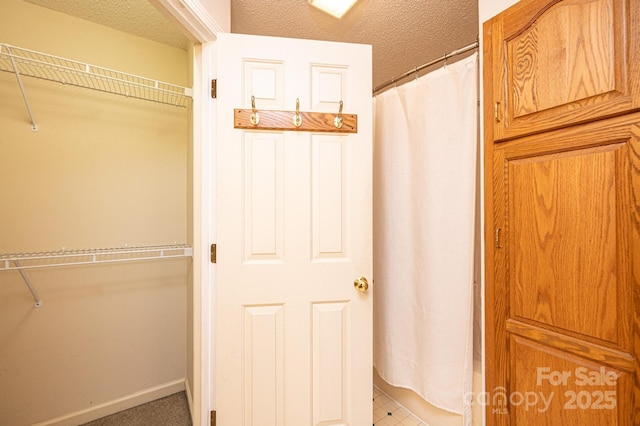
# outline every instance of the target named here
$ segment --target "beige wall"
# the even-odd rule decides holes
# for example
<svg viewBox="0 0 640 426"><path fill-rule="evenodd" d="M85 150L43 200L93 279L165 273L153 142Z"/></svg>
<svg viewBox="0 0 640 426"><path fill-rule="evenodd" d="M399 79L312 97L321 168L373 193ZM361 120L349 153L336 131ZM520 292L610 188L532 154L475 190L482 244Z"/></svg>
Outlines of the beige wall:
<svg viewBox="0 0 640 426"><path fill-rule="evenodd" d="M40 130L33 132L13 73L0 73L0 253L81 248L113 247L187 242L188 168L187 158L188 120L187 110L24 77L26 91ZM187 375L187 278L190 260L173 260L52 268L26 271L44 303L37 309L18 271L0 271L0 425L26 425L99 407L119 399L121 408L131 395L156 397L163 392L175 391L175 385ZM182 85L188 85L188 52L142 39L17 0L2 0L0 7L0 42L6 43Z"/></svg>

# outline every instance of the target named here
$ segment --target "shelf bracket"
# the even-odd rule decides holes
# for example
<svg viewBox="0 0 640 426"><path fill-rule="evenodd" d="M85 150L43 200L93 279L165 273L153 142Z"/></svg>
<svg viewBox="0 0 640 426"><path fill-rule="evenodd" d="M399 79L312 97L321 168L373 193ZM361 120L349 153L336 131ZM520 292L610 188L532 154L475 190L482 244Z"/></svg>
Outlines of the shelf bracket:
<svg viewBox="0 0 640 426"><path fill-rule="evenodd" d="M25 272L20 268L20 265L18 261L14 260L13 262L16 266L23 279L33 296L35 301L35 307L41 307L42 305L42 301L37 293L34 288Z"/></svg>
<svg viewBox="0 0 640 426"><path fill-rule="evenodd" d="M20 73L17 67L15 60L9 47L7 47L8 55L12 64L13 69L20 89L31 121L31 131L38 131L38 125L36 124L34 116L23 84Z"/></svg>

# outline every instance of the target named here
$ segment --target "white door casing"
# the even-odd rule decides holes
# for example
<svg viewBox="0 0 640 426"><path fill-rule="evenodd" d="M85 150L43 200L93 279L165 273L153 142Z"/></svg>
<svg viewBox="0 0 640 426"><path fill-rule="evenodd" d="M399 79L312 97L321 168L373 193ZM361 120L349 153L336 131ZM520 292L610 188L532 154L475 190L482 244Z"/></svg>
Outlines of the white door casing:
<svg viewBox="0 0 640 426"><path fill-rule="evenodd" d="M362 275L372 284L372 138L371 46L219 33L216 43L218 75L216 168L217 206L216 405L218 425L230 426L372 425L372 287L367 293L355 290L353 280ZM300 111L337 112L342 99L345 113L358 115L358 134L316 133L292 131L239 130L233 128L233 108L250 108L253 94L257 110L295 110L296 97L300 99Z"/></svg>

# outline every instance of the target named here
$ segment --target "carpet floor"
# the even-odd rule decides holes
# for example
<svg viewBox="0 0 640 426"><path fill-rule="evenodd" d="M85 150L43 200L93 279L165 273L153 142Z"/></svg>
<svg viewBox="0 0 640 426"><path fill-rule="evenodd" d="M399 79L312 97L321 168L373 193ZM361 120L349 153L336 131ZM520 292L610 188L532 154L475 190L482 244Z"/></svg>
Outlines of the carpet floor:
<svg viewBox="0 0 640 426"><path fill-rule="evenodd" d="M83 426L188 426L192 425L185 391L174 394L103 418L86 423Z"/></svg>

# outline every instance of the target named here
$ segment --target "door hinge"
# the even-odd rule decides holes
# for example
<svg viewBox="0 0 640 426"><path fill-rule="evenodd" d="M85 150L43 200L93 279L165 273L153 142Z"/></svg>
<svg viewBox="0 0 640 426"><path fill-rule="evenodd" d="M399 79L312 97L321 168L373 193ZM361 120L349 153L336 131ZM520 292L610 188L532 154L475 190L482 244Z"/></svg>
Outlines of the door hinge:
<svg viewBox="0 0 640 426"><path fill-rule="evenodd" d="M210 425L212 426L216 426L216 411L214 410L212 411L211 412L211 416Z"/></svg>
<svg viewBox="0 0 640 426"><path fill-rule="evenodd" d="M211 263L216 263L217 261L217 248L216 244L211 244L211 253L210 251L211 259Z"/></svg>
<svg viewBox="0 0 640 426"><path fill-rule="evenodd" d="M212 79L211 84L211 97L214 99L218 98L217 97L217 81L216 79Z"/></svg>

